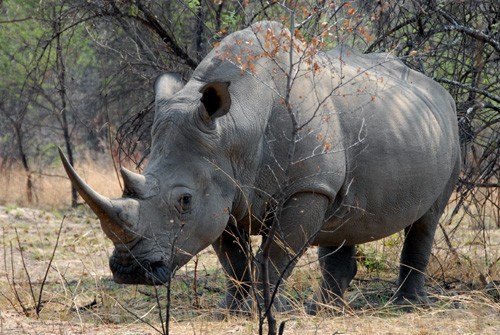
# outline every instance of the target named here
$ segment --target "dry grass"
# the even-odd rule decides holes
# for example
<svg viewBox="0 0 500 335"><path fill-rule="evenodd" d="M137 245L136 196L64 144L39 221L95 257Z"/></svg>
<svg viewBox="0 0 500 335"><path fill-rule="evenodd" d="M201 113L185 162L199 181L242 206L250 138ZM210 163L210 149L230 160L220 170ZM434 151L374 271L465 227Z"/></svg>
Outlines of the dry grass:
<svg viewBox="0 0 500 335"><path fill-rule="evenodd" d="M46 167L37 167L32 174L33 186L33 203L29 203L27 192L27 173L19 166L13 166L9 168L0 169L0 205L8 206L11 205L21 207L33 207L45 209L58 209L68 207L71 203L70 183L64 170L60 162L56 166ZM97 163L93 162L88 158L82 162L77 162L76 169L82 178L86 181L97 191L106 196L115 197L121 195L121 190L119 182L110 158L105 156Z"/></svg>
<svg viewBox="0 0 500 335"><path fill-rule="evenodd" d="M24 179L16 172L4 173L0 177L0 184L9 185L2 192L0 199L8 207L0 207L0 224L3 246L0 250L0 334L32 333L43 334L155 334L161 328L155 292L151 287L118 285L111 281L107 260L113 247L103 234L95 217L83 206L75 210L65 209L69 203L69 182L60 177L39 176L35 183L39 206L46 210L27 209L20 206L26 202L23 193ZM310 250L301 260L287 284L287 293L297 301L297 307L291 314L278 316L278 321L286 321L285 334L498 334L500 329L500 301L492 289L499 279L500 231L492 220L479 227L476 221L463 222L454 230L456 222L444 223L444 231L438 231L429 272L428 288L435 303L433 308L404 314L385 304L394 292L402 237L397 234L383 240L364 245L361 249L365 259L346 297L352 308L339 316L306 316L301 304L310 298L318 284L319 274L315 260L315 250ZM171 334L255 334L259 330L256 318L232 317L225 321L215 321L214 316L218 300L224 292L224 276L210 247L197 256L197 267L193 260L177 273L172 286L172 313ZM116 177L110 165L101 167L88 164L76 167L84 179L104 195L115 196L121 193ZM37 297L57 236L57 231L65 214L58 248L49 271L42 297L42 308L39 319L35 315L31 289ZM159 293L162 309L166 300L166 289L160 289ZM64 175L59 167L50 174ZM23 315L21 304L26 309L28 316ZM452 245L451 250L446 242L445 235ZM151 325L139 321L139 317Z"/></svg>

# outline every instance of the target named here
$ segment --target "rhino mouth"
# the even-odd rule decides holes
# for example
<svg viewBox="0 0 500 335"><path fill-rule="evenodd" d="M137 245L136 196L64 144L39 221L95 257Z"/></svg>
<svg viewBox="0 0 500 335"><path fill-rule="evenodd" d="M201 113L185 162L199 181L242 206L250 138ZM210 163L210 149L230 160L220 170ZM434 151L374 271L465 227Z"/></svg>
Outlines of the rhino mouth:
<svg viewBox="0 0 500 335"><path fill-rule="evenodd" d="M161 285L167 283L171 276L171 272L163 260L153 261L147 261L141 262L131 259L125 261L114 255L110 257L109 264L111 270L113 274L113 279L116 283L123 284Z"/></svg>

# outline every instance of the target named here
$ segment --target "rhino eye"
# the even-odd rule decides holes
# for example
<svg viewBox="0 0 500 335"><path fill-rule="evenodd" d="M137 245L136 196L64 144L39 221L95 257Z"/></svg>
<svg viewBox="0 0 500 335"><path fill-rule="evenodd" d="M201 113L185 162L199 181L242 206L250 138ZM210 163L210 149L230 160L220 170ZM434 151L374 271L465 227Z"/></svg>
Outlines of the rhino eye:
<svg viewBox="0 0 500 335"><path fill-rule="evenodd" d="M183 193L179 199L179 204L181 212L181 213L186 212L190 210L191 206L192 195L188 193Z"/></svg>

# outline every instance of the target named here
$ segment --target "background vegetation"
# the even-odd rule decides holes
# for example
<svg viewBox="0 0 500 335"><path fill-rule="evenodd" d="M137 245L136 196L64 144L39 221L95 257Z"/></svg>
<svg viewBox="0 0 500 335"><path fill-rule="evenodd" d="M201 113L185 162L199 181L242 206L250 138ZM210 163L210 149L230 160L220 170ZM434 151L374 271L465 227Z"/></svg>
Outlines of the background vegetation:
<svg viewBox="0 0 500 335"><path fill-rule="evenodd" d="M180 72L186 79L215 43L228 34L259 20L278 20L288 26L293 12L296 30L305 40L325 49L344 43L363 52L387 52L397 55L409 66L441 83L455 98L463 148L463 171L448 213L441 223L435 250L435 264L431 266L431 275L443 288L456 280L470 288L484 288L499 279L498 229L500 220L499 174L500 169L500 4L493 0L389 0L327 1L161 0L46 0L0 0L0 205L41 207L49 209L77 206L77 194L63 178L55 146L63 146L72 163L87 169L91 181L102 175L103 195L118 195L118 180L113 188L103 180L113 178L113 167L122 164L141 169L149 153L149 131L153 115L152 85L159 73ZM388 262L377 258L389 247L363 247L360 260L370 271L381 271L380 265Z"/></svg>

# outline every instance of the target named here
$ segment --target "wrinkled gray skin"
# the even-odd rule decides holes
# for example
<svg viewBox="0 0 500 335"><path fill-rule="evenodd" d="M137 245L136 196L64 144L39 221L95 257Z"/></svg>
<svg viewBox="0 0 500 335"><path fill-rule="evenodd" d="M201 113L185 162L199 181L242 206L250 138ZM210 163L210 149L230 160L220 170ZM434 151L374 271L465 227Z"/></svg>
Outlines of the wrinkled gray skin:
<svg viewBox="0 0 500 335"><path fill-rule="evenodd" d="M304 252L306 245L318 245L323 280L317 298L328 304L340 299L356 272L355 245L379 239L405 229L396 303L426 304L428 300L424 287L424 275L429 258L436 226L455 184L460 167L458 134L454 101L443 88L428 78L404 66L401 62L386 54L361 55L349 49L338 49L315 55L316 71L310 69L315 63L299 60L300 53L293 53L294 61L302 64L294 68L289 103L301 129L293 136L291 116L284 103L289 69L289 53L282 47L271 58L261 50L276 45L265 38L272 32L277 38L277 45L289 46L289 33L278 23L262 22L228 36L202 62L185 86L177 75L163 75L156 82L156 112L152 132L152 148L149 163L142 176L122 169L125 186L123 198L112 200L102 197L85 184L66 163L67 171L82 196L99 217L104 231L116 246L109 263L116 283L162 284L195 254L212 244L229 278L225 307L237 310L248 294L249 273L245 254L237 242L248 235L264 233L262 222L280 225L270 250L270 283L275 284L281 275L286 279L294 265L286 268L291 258ZM239 57L252 63L249 73L241 70Z"/></svg>

